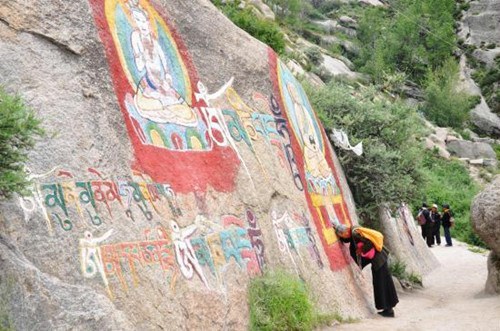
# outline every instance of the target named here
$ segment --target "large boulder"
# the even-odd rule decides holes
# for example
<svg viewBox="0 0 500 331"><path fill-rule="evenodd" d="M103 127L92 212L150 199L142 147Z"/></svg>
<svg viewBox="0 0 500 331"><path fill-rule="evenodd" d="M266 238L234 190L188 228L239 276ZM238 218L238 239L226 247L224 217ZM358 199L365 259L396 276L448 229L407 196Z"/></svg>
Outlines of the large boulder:
<svg viewBox="0 0 500 331"><path fill-rule="evenodd" d="M406 271L420 275L424 275L430 272L440 265L439 263L426 244L422 237L420 228L416 223L407 205L403 204L393 211L387 206L383 206L379 209L380 223L381 229L384 235L384 245L390 250L392 259L406 264Z"/></svg>
<svg viewBox="0 0 500 331"><path fill-rule="evenodd" d="M344 62L340 60L327 55L322 54L323 58L322 66L330 75L335 76L344 76L348 78L354 79L358 78L358 74L349 69L349 68Z"/></svg>
<svg viewBox="0 0 500 331"><path fill-rule="evenodd" d="M500 294L500 255L493 252L489 252L487 264L488 276L485 287L485 292L491 294Z"/></svg>
<svg viewBox="0 0 500 331"><path fill-rule="evenodd" d="M492 182L481 192L474 198L471 209L471 218L473 227L476 233L480 236L490 249L498 255L500 255L500 176L496 176Z"/></svg>
<svg viewBox="0 0 500 331"><path fill-rule="evenodd" d="M492 112L483 97L481 97L481 101L471 112L471 119L473 123L478 129L480 131L491 136L500 137L500 117L496 114Z"/></svg>
<svg viewBox="0 0 500 331"><path fill-rule="evenodd" d="M493 160L495 163L496 158L496 154L492 147L488 143L482 142L471 142L471 141L455 139L447 142L446 147L450 152L460 158L477 159L486 159Z"/></svg>
<svg viewBox="0 0 500 331"><path fill-rule="evenodd" d="M499 260L500 252L500 176L496 176L494 180L480 193L475 197L471 207L471 217L472 225L474 230L488 246L492 250L488 259L488 277L486 289L489 293L500 293L500 264Z"/></svg>

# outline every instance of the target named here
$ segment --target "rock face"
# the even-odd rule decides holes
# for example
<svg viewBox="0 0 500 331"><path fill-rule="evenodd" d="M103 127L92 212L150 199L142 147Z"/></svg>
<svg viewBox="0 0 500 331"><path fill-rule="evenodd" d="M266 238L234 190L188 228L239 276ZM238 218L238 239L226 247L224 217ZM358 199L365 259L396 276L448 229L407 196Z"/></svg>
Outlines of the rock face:
<svg viewBox="0 0 500 331"><path fill-rule="evenodd" d="M469 1L470 7L465 14L462 20L461 37L463 37L466 43L480 46L482 42L485 43L493 43L500 46L500 34L497 33L500 29L500 0L480 0L478 1Z"/></svg>
<svg viewBox="0 0 500 331"><path fill-rule="evenodd" d="M73 1L70 6L57 0L11 1L0 3L0 84L21 95L37 111L48 134L30 155L32 195L0 204L0 324L19 330L200 330L245 330L248 326L247 286L250 280L267 270L283 268L299 275L309 285L320 309L353 317L364 317L373 310L369 285L354 276L353 263L335 236L331 223L357 224L352 198L337 159L298 81L270 49L233 25L207 0L130 1L107 0Z"/></svg>
<svg viewBox="0 0 500 331"><path fill-rule="evenodd" d="M491 250L488 260L488 278L486 286L486 291L490 293L500 293L500 265L499 261L500 251L500 176L497 176L494 181L475 197L471 209L471 218L474 231L478 234Z"/></svg>
<svg viewBox="0 0 500 331"><path fill-rule="evenodd" d="M333 76L343 76L354 79L358 77L358 76L355 72L351 71L347 65L343 62L340 60L334 58L327 55L322 55L323 57L323 61L322 65L328 73L329 73Z"/></svg>
<svg viewBox="0 0 500 331"><path fill-rule="evenodd" d="M483 142L473 142L465 140L453 140L448 142L446 146L448 150L452 153L456 155L460 158L477 159L485 159L496 160L496 154L492 147L488 144Z"/></svg>
<svg viewBox="0 0 500 331"><path fill-rule="evenodd" d="M386 206L380 207L380 223L382 231L384 235L384 243L391 253L391 259L403 262L406 266L406 271L421 275L425 275L440 265L439 263L427 246L422 237L420 227L416 223L410 211L406 205L402 204L394 213Z"/></svg>
<svg viewBox="0 0 500 331"><path fill-rule="evenodd" d="M492 294L500 294L500 259L499 255L491 251L488 257L487 267L488 269L488 276L485 287L485 292Z"/></svg>
<svg viewBox="0 0 500 331"><path fill-rule="evenodd" d="M500 117L492 112L483 97L481 97L481 101L471 112L471 119L475 126L482 132L495 137L500 137Z"/></svg>
<svg viewBox="0 0 500 331"><path fill-rule="evenodd" d="M461 18L458 36L463 40L465 45L473 45L478 48L472 52L472 56L489 67L494 66L496 57L500 54L500 35L498 32L500 28L500 0L480 0L467 2L469 9L463 12L462 20ZM500 137L500 118L497 114L493 113L483 97L481 95L481 102L471 112L471 119L475 126L483 133L492 136ZM479 89L470 77L471 70L465 66L465 57L462 56L460 65L463 84L467 92L473 95L480 95ZM494 81L490 85L495 86ZM490 106L494 107L491 103Z"/></svg>

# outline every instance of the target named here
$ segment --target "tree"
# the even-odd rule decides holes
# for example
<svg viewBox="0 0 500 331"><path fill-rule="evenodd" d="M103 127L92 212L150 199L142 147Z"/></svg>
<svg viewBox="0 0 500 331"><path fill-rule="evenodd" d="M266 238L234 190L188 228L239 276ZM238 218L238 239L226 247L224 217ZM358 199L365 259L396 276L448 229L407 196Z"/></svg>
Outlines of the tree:
<svg viewBox="0 0 500 331"><path fill-rule="evenodd" d="M4 88L0 86L0 198L9 198L14 193L25 194L27 186L29 185L24 168L24 164L28 160L27 153L35 145L35 138L43 135L43 130L40 125L41 121L35 117L33 111L29 109L18 95L10 95L5 92Z"/></svg>
<svg viewBox="0 0 500 331"><path fill-rule="evenodd" d="M318 89L306 86L306 90L313 106L319 115L325 127L341 129L348 134L351 146L363 141L364 154L359 157L350 151L340 149L336 150L349 184L362 219L366 223L375 223L378 219L378 209L384 202L397 203L412 201L416 198L421 196L422 176L420 169L423 147L418 138L423 134L424 126L422 121L415 109L405 105L401 100L391 101L373 89L364 89L357 92L345 85L333 81L324 87Z"/></svg>

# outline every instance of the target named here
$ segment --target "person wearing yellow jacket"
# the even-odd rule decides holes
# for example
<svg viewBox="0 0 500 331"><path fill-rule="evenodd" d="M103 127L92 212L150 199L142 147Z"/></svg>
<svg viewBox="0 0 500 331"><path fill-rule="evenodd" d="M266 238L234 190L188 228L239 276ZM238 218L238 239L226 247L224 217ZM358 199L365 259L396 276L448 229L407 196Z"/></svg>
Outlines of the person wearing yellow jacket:
<svg viewBox="0 0 500 331"><path fill-rule="evenodd" d="M388 253L383 244L383 236L380 232L367 228L359 226L348 227L342 224L335 225L336 232L342 242L349 243L350 255L358 265L362 268L371 263L375 304L376 308L380 310L379 315L386 317L395 317L394 308L399 301L392 277L388 265Z"/></svg>

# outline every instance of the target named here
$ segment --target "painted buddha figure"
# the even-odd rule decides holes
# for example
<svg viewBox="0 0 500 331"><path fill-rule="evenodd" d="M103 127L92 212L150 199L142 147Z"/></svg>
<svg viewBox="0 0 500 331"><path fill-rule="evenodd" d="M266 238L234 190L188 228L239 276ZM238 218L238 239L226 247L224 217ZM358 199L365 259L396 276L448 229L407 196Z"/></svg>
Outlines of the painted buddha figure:
<svg viewBox="0 0 500 331"><path fill-rule="evenodd" d="M176 90L174 86L173 78L169 71L166 56L159 44L158 39L153 30L147 13L138 6L130 6L131 17L134 29L130 35L135 65L139 72L145 72L139 82L134 99L135 104L140 115L147 119L159 123L171 123L186 126L197 126L197 118L194 111Z"/></svg>
<svg viewBox="0 0 500 331"><path fill-rule="evenodd" d="M337 224L339 221L333 207L333 203L331 198L336 192L335 183L332 171L327 161L324 153L321 147L320 138L314 127L313 120L310 113L303 104L303 102L294 84L288 82L286 86L292 101L294 110L298 124L298 128L304 160L304 165L306 173L306 178L310 186L309 191L319 195L323 201L323 205L327 211L330 223ZM310 181L315 183L311 185Z"/></svg>

